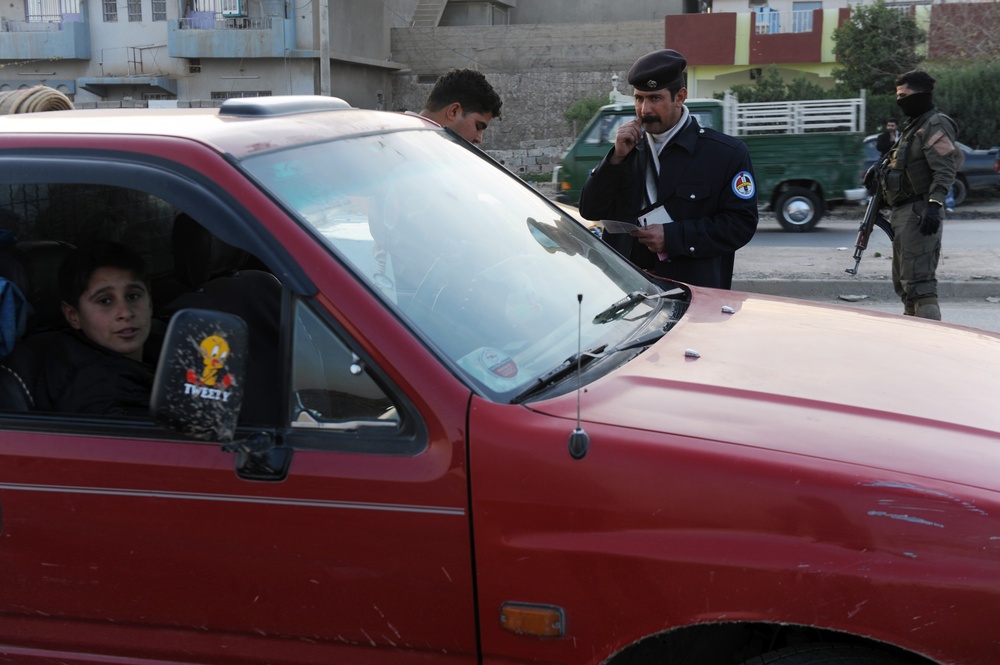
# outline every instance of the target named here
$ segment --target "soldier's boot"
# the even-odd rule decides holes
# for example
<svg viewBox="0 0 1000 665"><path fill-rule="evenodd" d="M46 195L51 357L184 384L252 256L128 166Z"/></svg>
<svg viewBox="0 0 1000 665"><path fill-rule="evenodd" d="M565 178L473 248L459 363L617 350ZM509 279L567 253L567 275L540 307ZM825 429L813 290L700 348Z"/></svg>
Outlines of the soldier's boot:
<svg viewBox="0 0 1000 665"><path fill-rule="evenodd" d="M903 301L904 307L904 315L911 316L915 316L915 305L913 301Z"/></svg>
<svg viewBox="0 0 1000 665"><path fill-rule="evenodd" d="M915 303L915 316L928 319L941 321L941 313L937 297L919 299Z"/></svg>

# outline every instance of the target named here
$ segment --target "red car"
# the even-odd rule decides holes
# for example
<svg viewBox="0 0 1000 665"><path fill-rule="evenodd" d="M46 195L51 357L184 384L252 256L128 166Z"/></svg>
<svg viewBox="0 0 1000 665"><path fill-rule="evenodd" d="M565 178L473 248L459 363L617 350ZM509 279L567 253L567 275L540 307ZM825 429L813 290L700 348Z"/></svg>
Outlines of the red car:
<svg viewBox="0 0 1000 665"><path fill-rule="evenodd" d="M994 665L1000 657L995 621L1000 612L1000 335L885 314L659 281L635 269L583 227L472 146L415 116L353 109L328 97L229 100L219 109L49 112L0 117L0 284L17 285L34 308L0 369L0 653L8 663L447 663L899 665ZM149 417L88 415L38 410L35 340L64 326L51 276L67 251L94 238L115 238L139 250L151 267L153 303L163 340Z"/></svg>

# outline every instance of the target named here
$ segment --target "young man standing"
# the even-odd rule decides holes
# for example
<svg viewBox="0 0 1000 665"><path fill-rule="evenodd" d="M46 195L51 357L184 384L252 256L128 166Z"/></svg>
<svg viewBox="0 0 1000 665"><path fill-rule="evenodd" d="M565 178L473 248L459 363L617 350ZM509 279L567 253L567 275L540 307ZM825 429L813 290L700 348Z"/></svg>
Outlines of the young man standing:
<svg viewBox="0 0 1000 665"><path fill-rule="evenodd" d="M891 117L886 120L885 130L877 136L876 147L880 155L883 155L889 151L899 137L898 126L898 122L895 117Z"/></svg>
<svg viewBox="0 0 1000 665"><path fill-rule="evenodd" d="M481 72L469 69L455 69L438 78L420 114L444 127L449 128L468 141L477 145L481 144L483 134L492 120L500 118L502 102L499 96Z"/></svg>

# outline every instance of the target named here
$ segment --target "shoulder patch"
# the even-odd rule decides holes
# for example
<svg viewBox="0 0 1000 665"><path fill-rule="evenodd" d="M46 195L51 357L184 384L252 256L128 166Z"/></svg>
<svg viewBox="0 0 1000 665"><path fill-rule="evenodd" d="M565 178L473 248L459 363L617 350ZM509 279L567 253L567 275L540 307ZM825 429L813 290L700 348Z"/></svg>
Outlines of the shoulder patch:
<svg viewBox="0 0 1000 665"><path fill-rule="evenodd" d="M736 196L744 200L752 198L755 194L755 183L752 174L747 171L740 171L733 179L731 185L733 192Z"/></svg>

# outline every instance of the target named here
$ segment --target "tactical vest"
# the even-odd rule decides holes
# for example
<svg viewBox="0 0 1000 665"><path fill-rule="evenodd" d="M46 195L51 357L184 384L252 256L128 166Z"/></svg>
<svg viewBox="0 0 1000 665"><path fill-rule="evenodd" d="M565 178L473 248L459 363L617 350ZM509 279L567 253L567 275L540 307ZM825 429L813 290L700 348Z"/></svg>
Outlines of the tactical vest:
<svg viewBox="0 0 1000 665"><path fill-rule="evenodd" d="M933 181L933 173L926 159L921 159L908 163L907 158L917 132L928 124L935 114L929 113L920 125L914 125L905 129L885 168L881 171L879 180L882 187L885 202L891 206L909 201L928 192ZM947 116L939 112L936 114L941 116L954 126L954 122Z"/></svg>

